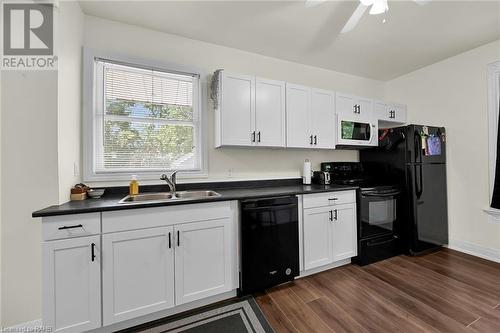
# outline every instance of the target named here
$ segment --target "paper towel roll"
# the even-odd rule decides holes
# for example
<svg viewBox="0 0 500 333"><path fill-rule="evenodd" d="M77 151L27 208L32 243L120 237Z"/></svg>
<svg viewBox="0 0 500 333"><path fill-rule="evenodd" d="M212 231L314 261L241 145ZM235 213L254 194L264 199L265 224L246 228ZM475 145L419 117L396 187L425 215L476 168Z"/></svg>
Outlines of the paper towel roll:
<svg viewBox="0 0 500 333"><path fill-rule="evenodd" d="M311 185L311 178L312 172L311 167L311 163L307 158L304 162L303 171L303 177L302 175L303 180L303 184L309 185L310 183Z"/></svg>

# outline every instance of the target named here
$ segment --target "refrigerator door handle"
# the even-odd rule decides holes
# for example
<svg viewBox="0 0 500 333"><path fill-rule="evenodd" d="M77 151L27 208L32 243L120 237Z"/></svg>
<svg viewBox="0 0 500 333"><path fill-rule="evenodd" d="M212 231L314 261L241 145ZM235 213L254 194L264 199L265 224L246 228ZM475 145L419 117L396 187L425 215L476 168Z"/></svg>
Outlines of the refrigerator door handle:
<svg viewBox="0 0 500 333"><path fill-rule="evenodd" d="M415 163L422 162L422 158L421 137L418 131L415 131L414 140L414 149L415 149L414 153Z"/></svg>
<svg viewBox="0 0 500 333"><path fill-rule="evenodd" d="M423 169L422 165L415 165L415 176L414 174L415 180L415 190L417 199L419 199L421 196L423 192ZM417 168L419 169L418 172L418 177L417 174Z"/></svg>

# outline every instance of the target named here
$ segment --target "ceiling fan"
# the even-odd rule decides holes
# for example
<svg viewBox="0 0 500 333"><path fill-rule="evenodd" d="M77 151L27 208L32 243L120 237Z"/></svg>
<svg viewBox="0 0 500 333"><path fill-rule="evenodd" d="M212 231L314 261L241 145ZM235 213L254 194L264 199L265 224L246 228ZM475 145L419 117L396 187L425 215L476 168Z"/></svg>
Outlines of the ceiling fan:
<svg viewBox="0 0 500 333"><path fill-rule="evenodd" d="M359 4L342 29L340 33L346 33L354 29L359 22L362 17L367 9L371 6L369 13L371 15L377 15L385 13L389 10L388 0L360 0ZM305 0L306 7L310 7L319 5L329 0ZM420 5L424 5L433 0L411 0Z"/></svg>

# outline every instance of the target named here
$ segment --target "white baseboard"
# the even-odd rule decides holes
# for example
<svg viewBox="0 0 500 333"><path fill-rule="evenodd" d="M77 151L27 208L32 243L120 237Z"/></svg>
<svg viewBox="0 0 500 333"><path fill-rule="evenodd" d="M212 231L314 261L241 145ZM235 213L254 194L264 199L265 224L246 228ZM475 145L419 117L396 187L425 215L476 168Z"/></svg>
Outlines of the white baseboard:
<svg viewBox="0 0 500 333"><path fill-rule="evenodd" d="M467 253L468 254L486 259L491 261L500 262L500 249L495 249L489 248L469 242L461 240L450 239L449 243L448 248L461 252Z"/></svg>

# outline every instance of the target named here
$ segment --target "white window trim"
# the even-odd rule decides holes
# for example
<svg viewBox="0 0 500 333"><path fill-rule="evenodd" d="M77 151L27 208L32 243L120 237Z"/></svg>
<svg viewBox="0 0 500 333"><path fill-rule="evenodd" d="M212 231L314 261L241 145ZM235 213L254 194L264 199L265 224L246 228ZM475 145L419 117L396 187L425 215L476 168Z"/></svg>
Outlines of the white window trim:
<svg viewBox="0 0 500 333"><path fill-rule="evenodd" d="M500 83L500 61L488 65L488 106L489 150L489 193L488 200L491 200L495 179L495 174L497 151L497 136L499 116ZM483 210L489 215L490 222L495 223L500 223L500 209L497 209L489 207L490 202L488 202L488 207Z"/></svg>
<svg viewBox="0 0 500 333"><path fill-rule="evenodd" d="M198 178L204 178L208 177L208 152L207 109L207 76L205 72L197 68L147 59L138 58L133 56L99 50L83 48L83 129L82 133L83 143L83 181L104 181L129 180L132 173L138 175L139 180L154 180L160 178L160 172L154 171L123 173L96 173L94 170L94 110L95 100L97 92L94 88L94 59L99 58L151 68L156 68L162 70L174 71L199 75L198 104L199 109L201 170L191 171L180 171L177 177L181 179Z"/></svg>

